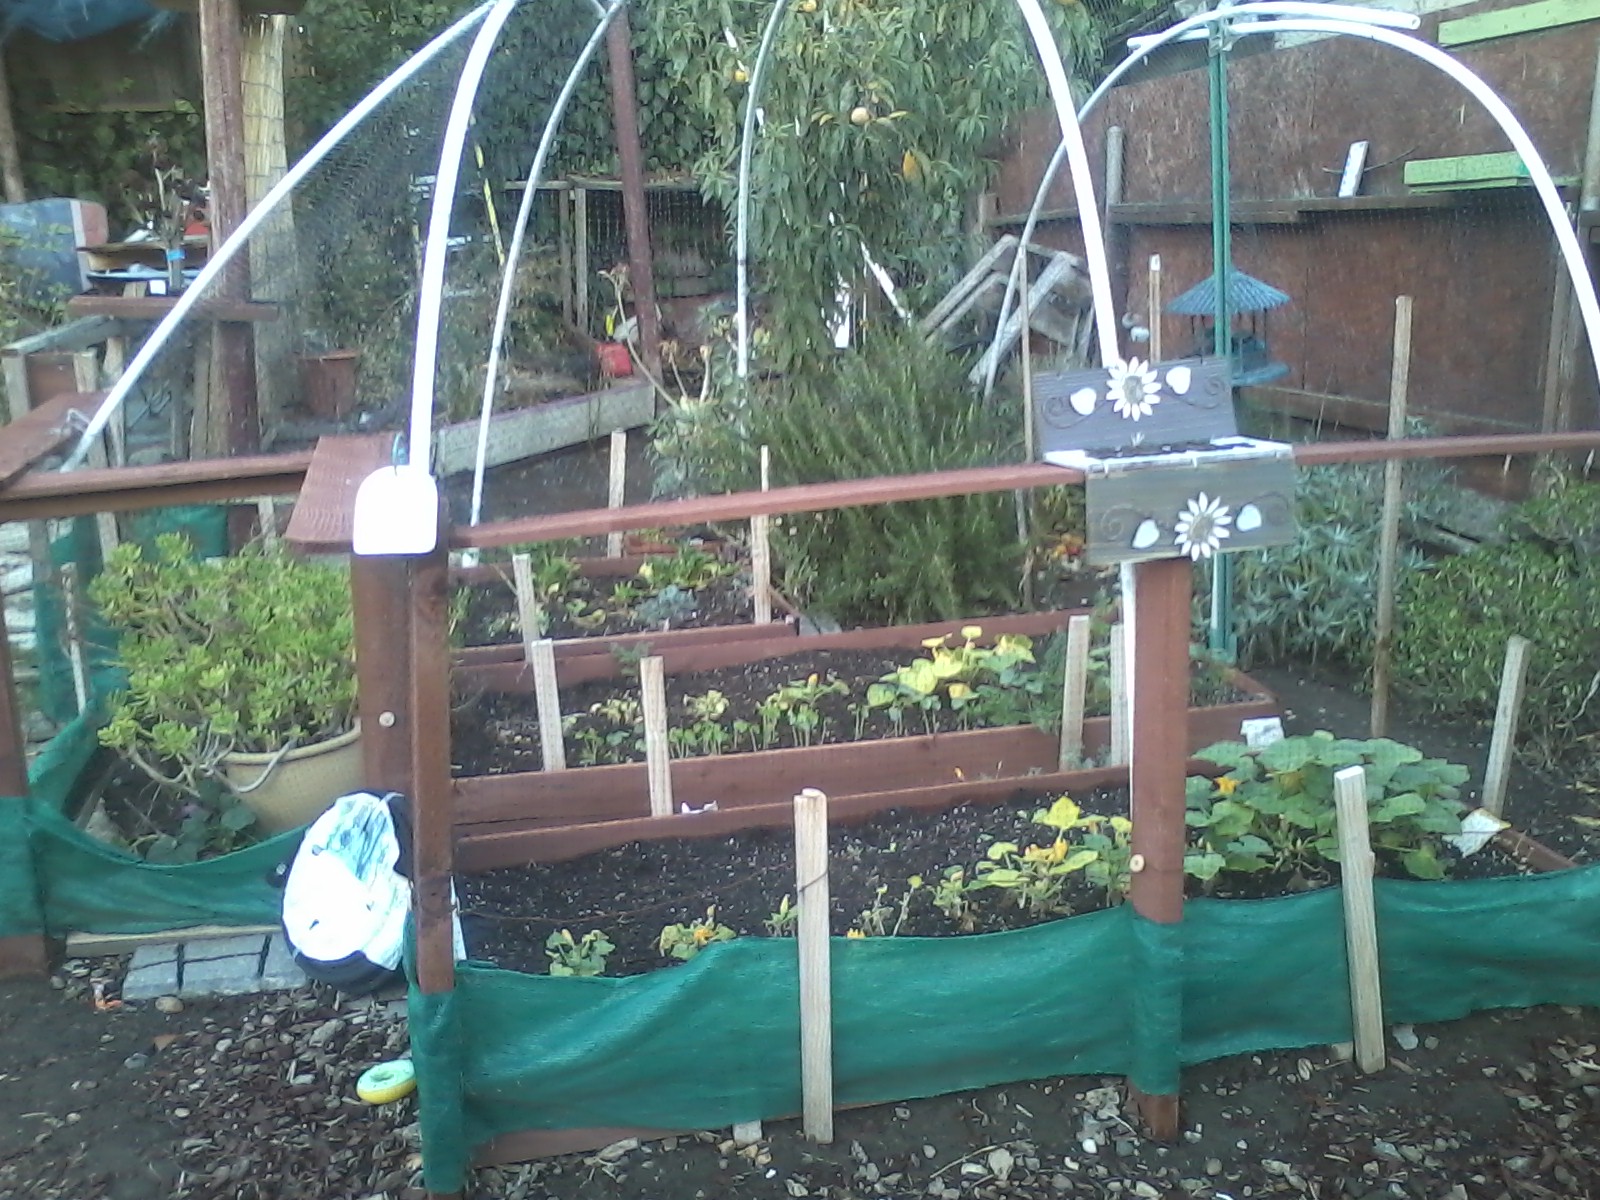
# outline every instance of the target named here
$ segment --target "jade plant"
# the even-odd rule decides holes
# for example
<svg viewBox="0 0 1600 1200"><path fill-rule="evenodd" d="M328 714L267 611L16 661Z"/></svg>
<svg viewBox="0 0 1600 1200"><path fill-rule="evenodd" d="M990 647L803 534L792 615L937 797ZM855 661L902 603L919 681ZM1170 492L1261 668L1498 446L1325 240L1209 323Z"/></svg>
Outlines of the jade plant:
<svg viewBox="0 0 1600 1200"><path fill-rule="evenodd" d="M356 710L353 621L348 584L341 569L292 558L281 549L254 543L229 559L201 560L181 534L159 536L150 554L133 542L118 546L88 592L116 635L117 659L127 678L115 695L100 739L156 779L196 799L213 801L229 784L222 763L230 753L268 753L322 741L351 730Z"/></svg>
<svg viewBox="0 0 1600 1200"><path fill-rule="evenodd" d="M1380 863L1395 865L1417 879L1437 880L1448 872L1442 839L1460 831L1459 790L1469 777L1467 768L1424 756L1420 750L1388 739L1354 740L1322 732L1285 739L1261 748L1221 742L1196 755L1227 770L1216 779L1192 778L1187 783L1187 821L1197 842L1185 865L1190 875L1207 882L1223 871L1287 874L1291 886L1305 886L1326 875L1339 856L1333 777L1342 767L1364 767L1371 843Z"/></svg>

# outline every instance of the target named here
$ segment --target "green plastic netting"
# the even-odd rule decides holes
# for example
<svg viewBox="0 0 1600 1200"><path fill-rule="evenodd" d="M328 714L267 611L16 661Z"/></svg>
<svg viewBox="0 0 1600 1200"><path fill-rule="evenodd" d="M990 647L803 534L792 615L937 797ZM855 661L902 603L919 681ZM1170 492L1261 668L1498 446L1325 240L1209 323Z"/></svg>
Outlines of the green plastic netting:
<svg viewBox="0 0 1600 1200"><path fill-rule="evenodd" d="M1179 1066L1232 1054L1346 1041L1351 1035L1340 893L1334 889L1271 901L1194 901L1179 926L1155 927L1126 906L1014 932L965 938L834 940L834 1084L840 1105L884 1102L1063 1074L1126 1075L1147 1092L1176 1091ZM594 1127L712 1128L793 1115L800 1109L796 951L793 941L750 938L717 945L681 967L623 979L550 978L461 963L454 993L411 996L412 1043L418 1074L427 1186L444 1192L461 1186L474 1149L498 1134L519 1130ZM1551 875L1440 883L1378 881L1377 900L1386 1019L1395 1022L1437 1022L1487 1008L1600 1004L1600 866Z"/></svg>

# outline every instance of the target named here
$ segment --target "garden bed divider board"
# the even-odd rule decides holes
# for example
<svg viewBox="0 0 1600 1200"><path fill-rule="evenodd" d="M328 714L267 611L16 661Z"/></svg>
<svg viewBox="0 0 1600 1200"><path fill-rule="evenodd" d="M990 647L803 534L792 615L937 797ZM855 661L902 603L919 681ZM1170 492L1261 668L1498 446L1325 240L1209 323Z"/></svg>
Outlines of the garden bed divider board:
<svg viewBox="0 0 1600 1200"><path fill-rule="evenodd" d="M839 1108L889 1103L1020 1080L1080 1075L1127 1075L1149 1092L1172 1092L1181 1066L1234 1055L1350 1041L1351 1019L1339 888L1271 900L1193 900L1177 925L1152 923L1125 905L1016 931L969 937L832 940L836 1095ZM594 1148L616 1140L792 1117L800 1111L798 1000L793 943L749 936L711 947L687 964L626 978L561 979L463 963L450 996L411 994L413 1051L418 1078L426 1187L441 1192L459 1185L467 1166ZM1600 1004L1600 866L1552 874L1436 883L1382 879L1374 885L1387 1022L1449 1021L1484 1009ZM1153 962L1175 979L1158 1019L1175 1028L1176 1058L1157 1063L1137 1041L1132 1013L1141 969ZM716 1030L716 1037L685 1036L684 1030Z"/></svg>
<svg viewBox="0 0 1600 1200"><path fill-rule="evenodd" d="M562 639L555 646L563 686L623 677L621 667L611 649L649 646L651 653L662 657L667 674L685 674L743 665L771 658L822 650L921 649L925 640L943 635L959 639L962 628L975 625L984 631L978 642L991 645L999 634L1021 634L1039 639L1065 629L1070 618L1087 610L1055 610L903 626L876 627L828 634L798 635L798 626L776 622L766 626L743 625L624 635L600 639ZM518 692L531 690L531 677L523 670L520 647L478 647L457 654L458 677L483 691ZM1262 693L1261 686L1240 676L1239 687Z"/></svg>
<svg viewBox="0 0 1600 1200"><path fill-rule="evenodd" d="M1103 778L1095 772L1060 772L1057 739L1030 725L679 759L671 763L675 803L699 809L714 802L721 818L762 805L787 803L799 786L815 787L829 795L838 814L849 797L989 781L1010 791L1041 786L1046 778L1126 780L1126 765ZM455 828L463 847L488 834L545 832L649 817L646 763L626 763L549 772L522 772L454 779ZM1189 751L1220 741L1239 739L1241 722L1278 712L1276 702L1265 694L1254 701L1188 710ZM1105 746L1109 731L1106 717L1085 721L1085 746L1091 752ZM617 829L622 842L638 837ZM530 847L550 839L524 838Z"/></svg>

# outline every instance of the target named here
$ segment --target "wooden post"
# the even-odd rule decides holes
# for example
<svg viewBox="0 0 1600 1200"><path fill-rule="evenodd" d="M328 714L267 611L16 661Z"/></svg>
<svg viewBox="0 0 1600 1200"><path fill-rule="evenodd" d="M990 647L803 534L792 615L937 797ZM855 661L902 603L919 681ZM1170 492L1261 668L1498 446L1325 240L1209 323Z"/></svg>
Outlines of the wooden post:
<svg viewBox="0 0 1600 1200"><path fill-rule="evenodd" d="M808 1139L825 1145L834 1138L831 1006L831 950L829 932L830 901L827 798L820 790L807 788L794 797L796 853L797 938L800 1002L803 1131Z"/></svg>
<svg viewBox="0 0 1600 1200"><path fill-rule="evenodd" d="M513 555L513 576L520 631L525 650L525 658L530 661L532 657L528 647L543 634L543 618L542 609L532 576L530 554L520 552Z"/></svg>
<svg viewBox="0 0 1600 1200"><path fill-rule="evenodd" d="M1508 639L1495 718L1486 767L1481 807L1496 817L1502 817L1514 752L1531 642L1526 638L1514 636Z"/></svg>
<svg viewBox="0 0 1600 1200"><path fill-rule="evenodd" d="M1113 294L1129 299L1129 270L1130 230L1128 225L1117 220L1115 210L1123 202L1125 177L1124 129L1115 125L1107 128L1105 138L1105 172L1102 205L1102 221Z"/></svg>
<svg viewBox="0 0 1600 1200"><path fill-rule="evenodd" d="M1083 764L1083 728L1091 619L1088 615L1077 615L1069 618L1063 684L1062 717L1058 766L1061 771L1073 770Z"/></svg>
<svg viewBox="0 0 1600 1200"><path fill-rule="evenodd" d="M242 34L239 0L198 0L206 141L210 191L208 213L213 247L218 246L241 222L247 209L242 94ZM227 452L232 455L251 454L259 448L253 329L246 322L219 322L216 329L220 380L226 400ZM235 257L219 284L219 294L238 299L250 298L250 274L248 256ZM240 539L238 528L231 526L235 542Z"/></svg>
<svg viewBox="0 0 1600 1200"><path fill-rule="evenodd" d="M1590 423L1575 411L1574 401L1583 357L1584 328L1572 286L1555 246L1551 247L1552 303L1543 380L1542 432L1564 431ZM1591 214L1600 208L1600 45L1597 46L1578 203L1579 214ZM1585 241L1585 259L1593 270L1593 250Z"/></svg>
<svg viewBox="0 0 1600 1200"><path fill-rule="evenodd" d="M25 201L26 196L21 169L19 147L10 98L10 90L5 67L3 50L0 50L0 186L6 203L17 204Z"/></svg>
<svg viewBox="0 0 1600 1200"><path fill-rule="evenodd" d="M566 769L562 717L560 706L553 641L547 637L525 642L525 650L533 675L544 771L561 771Z"/></svg>
<svg viewBox="0 0 1600 1200"><path fill-rule="evenodd" d="M410 743L414 837L414 916L416 931L418 986L423 993L442 993L454 988L453 894L453 812L450 770L450 683L448 537L442 530L436 550L409 561L410 645Z"/></svg>
<svg viewBox="0 0 1600 1200"><path fill-rule="evenodd" d="M587 188L575 187L571 193L573 230L574 278L574 300L576 308L576 325L579 330L587 335L591 329L592 316L590 294L588 195Z"/></svg>
<svg viewBox="0 0 1600 1200"><path fill-rule="evenodd" d="M1119 766L1129 764L1131 751L1128 655L1128 626L1124 621L1111 626L1109 637L1109 682L1110 695L1108 765Z"/></svg>
<svg viewBox="0 0 1600 1200"><path fill-rule="evenodd" d="M664 660L657 654L640 659L640 673L650 807L652 817L670 816L674 809L664 681Z"/></svg>
<svg viewBox="0 0 1600 1200"><path fill-rule="evenodd" d="M1370 732L1373 737L1386 736L1392 667L1399 527L1402 506L1403 462L1397 459L1385 463L1383 505L1381 518ZM1391 441L1405 438L1412 331L1412 297L1404 295L1396 297L1388 434Z"/></svg>
<svg viewBox="0 0 1600 1200"><path fill-rule="evenodd" d="M243 29L241 56L241 124L244 160L244 188L247 205L256 205L287 171L284 101L284 65L288 18L281 15L249 16ZM248 250L251 278L264 281L273 300L292 312L298 308L302 292L292 198L279 203L269 220L253 234ZM269 424L299 395L298 334L295 321L278 320L253 328L259 411Z"/></svg>
<svg viewBox="0 0 1600 1200"><path fill-rule="evenodd" d="M1123 567L1124 638L1131 661L1129 704L1132 728L1138 730L1130 765L1130 815L1133 823L1130 901L1141 917L1162 924L1178 923L1183 913L1185 827L1185 767L1188 751L1189 656L1193 568L1187 557L1149 561ZM1154 1138L1170 1140L1178 1135L1178 1095L1154 1095L1137 1093L1139 1111ZM1161 981L1150 981L1152 989L1162 987Z"/></svg>
<svg viewBox="0 0 1600 1200"><path fill-rule="evenodd" d="M608 507L615 509L621 508L625 501L626 465L628 436L626 430L619 429L612 432L610 436ZM624 543L624 534L620 531L613 531L607 535L607 556L613 558L621 557Z"/></svg>
<svg viewBox="0 0 1600 1200"><path fill-rule="evenodd" d="M764 624L772 622L770 535L770 517L763 514L751 517L751 565L754 617L755 624ZM762 491L770 490L770 449L764 444L760 449L760 485Z"/></svg>
<svg viewBox="0 0 1600 1200"><path fill-rule="evenodd" d="M572 201L571 193L567 191L552 192L557 212L559 260L558 267L563 315L569 324L576 324L572 242L573 238Z"/></svg>
<svg viewBox="0 0 1600 1200"><path fill-rule="evenodd" d="M629 276L635 303L641 359L652 372L660 370L660 337L649 235L628 11L624 9L616 15L607 31L614 128L618 153L629 262Z"/></svg>
<svg viewBox="0 0 1600 1200"><path fill-rule="evenodd" d="M410 742L411 731L409 655L395 653L396 642L410 644L409 570L404 559L355 556L351 558L351 581L355 626L355 649L364 785L379 794L394 790L413 797Z"/></svg>
<svg viewBox="0 0 1600 1200"><path fill-rule="evenodd" d="M1151 254L1149 262L1148 302L1149 311L1148 326L1150 333L1150 349L1149 358L1152 363L1162 362L1163 345L1162 332L1163 315L1162 276L1161 257L1157 254Z"/></svg>
<svg viewBox="0 0 1600 1200"><path fill-rule="evenodd" d="M1365 771L1358 765L1339 770L1334 777L1341 862L1341 878L1345 920L1346 948L1353 1017L1355 1057L1358 1068L1367 1074L1383 1069L1386 1059L1383 1038L1383 1014L1372 881L1374 860L1369 840Z"/></svg>

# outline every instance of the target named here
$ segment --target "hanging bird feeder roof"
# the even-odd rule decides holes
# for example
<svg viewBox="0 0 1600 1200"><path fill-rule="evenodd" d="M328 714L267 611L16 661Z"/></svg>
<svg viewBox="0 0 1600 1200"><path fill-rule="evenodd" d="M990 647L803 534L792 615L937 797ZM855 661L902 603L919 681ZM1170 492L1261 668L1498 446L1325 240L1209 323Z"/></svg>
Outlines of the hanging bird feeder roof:
<svg viewBox="0 0 1600 1200"><path fill-rule="evenodd" d="M1237 313L1264 311L1287 304L1291 298L1288 294L1241 271L1231 270L1229 274L1229 293L1230 307ZM1216 308L1216 288L1213 274L1180 295L1168 305L1167 311L1174 314L1194 316L1214 316Z"/></svg>

